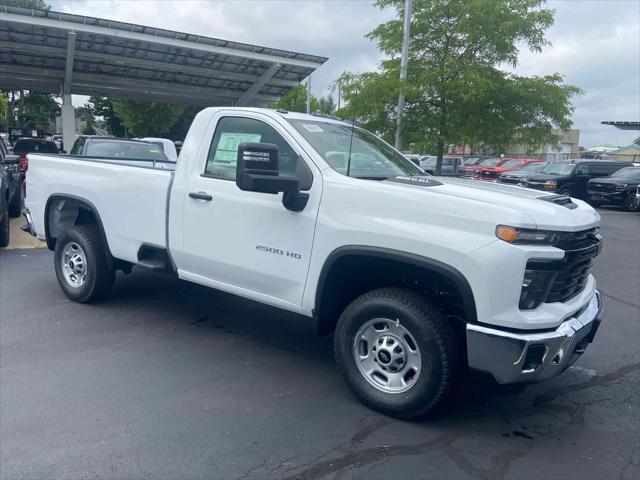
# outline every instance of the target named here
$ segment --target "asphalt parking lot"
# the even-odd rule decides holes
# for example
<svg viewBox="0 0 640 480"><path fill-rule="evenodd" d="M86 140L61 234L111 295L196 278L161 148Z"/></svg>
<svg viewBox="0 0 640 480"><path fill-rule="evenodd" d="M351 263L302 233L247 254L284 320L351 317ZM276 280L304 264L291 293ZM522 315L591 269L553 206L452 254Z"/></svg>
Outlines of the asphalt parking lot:
<svg viewBox="0 0 640 480"><path fill-rule="evenodd" d="M84 478L210 478L241 479L264 478L466 478L481 479L526 478L635 479L640 477L640 215L602 209L605 248L594 269L605 298L605 318L595 342L575 366L556 379L522 389L475 388L469 398L457 402L434 417L408 422L390 419L369 410L357 402L339 378L333 364L330 339L316 339L306 324L293 316L169 277L138 272L118 278L112 299L97 305L78 305L67 300L60 291L53 272L51 251L40 249L0 251L0 479Z"/></svg>

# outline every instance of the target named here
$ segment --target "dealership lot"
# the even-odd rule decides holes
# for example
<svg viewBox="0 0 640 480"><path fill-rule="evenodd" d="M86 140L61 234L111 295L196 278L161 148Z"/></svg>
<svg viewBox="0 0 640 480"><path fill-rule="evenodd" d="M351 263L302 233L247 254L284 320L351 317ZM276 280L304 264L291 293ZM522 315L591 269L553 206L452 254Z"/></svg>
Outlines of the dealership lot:
<svg viewBox="0 0 640 480"><path fill-rule="evenodd" d="M53 272L51 251L40 249L0 251L0 479L33 478L495 478L638 478L640 467L640 215L601 208L605 246L593 269L605 298L604 321L595 342L575 366L556 379L521 389L475 388L471 395L433 417L411 422L392 420L367 409L354 399L339 378L333 364L330 339L316 339L303 319L169 277L139 271L118 278L112 299L94 306L71 303L60 291Z"/></svg>

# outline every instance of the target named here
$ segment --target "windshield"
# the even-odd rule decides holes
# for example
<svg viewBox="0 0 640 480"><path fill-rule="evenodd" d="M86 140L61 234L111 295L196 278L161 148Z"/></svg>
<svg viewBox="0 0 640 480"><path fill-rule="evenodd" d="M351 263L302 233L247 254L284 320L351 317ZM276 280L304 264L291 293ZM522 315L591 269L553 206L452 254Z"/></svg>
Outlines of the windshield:
<svg viewBox="0 0 640 480"><path fill-rule="evenodd" d="M58 147L54 143L49 141L27 140L18 140L15 144L14 148L14 152L19 153L29 153L33 152L46 153L59 153Z"/></svg>
<svg viewBox="0 0 640 480"><path fill-rule="evenodd" d="M489 158L491 159L486 159L480 162L479 165L484 166L497 166L501 165L504 161L503 159L499 158Z"/></svg>
<svg viewBox="0 0 640 480"><path fill-rule="evenodd" d="M425 175L423 171L416 167L413 163L373 134L358 127L327 122L309 120L287 119L293 126L326 161L335 170L342 174L359 178L369 178L380 179L404 175L413 176Z"/></svg>
<svg viewBox="0 0 640 480"><path fill-rule="evenodd" d="M423 158L421 161L421 166L435 166L437 161L437 157L431 156L427 157L423 157Z"/></svg>
<svg viewBox="0 0 640 480"><path fill-rule="evenodd" d="M90 156L110 158L134 159L156 161L169 161L164 154L155 144L141 142L121 141L115 141L111 140L99 141L93 141L90 142L86 149L86 155Z"/></svg>
<svg viewBox="0 0 640 480"><path fill-rule="evenodd" d="M543 162L536 162L532 163L529 163L522 167L520 171L533 172L539 172L543 170L543 168L547 165Z"/></svg>
<svg viewBox="0 0 640 480"><path fill-rule="evenodd" d="M523 163L519 160L508 160L501 165L501 167L508 168L517 168L521 166L522 164Z"/></svg>
<svg viewBox="0 0 640 480"><path fill-rule="evenodd" d="M473 157L465 160L464 161L464 165L470 166L473 165L479 164L483 159L484 158L478 157Z"/></svg>
<svg viewBox="0 0 640 480"><path fill-rule="evenodd" d="M617 171L610 176L612 177L621 179L636 180L640 180L640 167L626 167Z"/></svg>
<svg viewBox="0 0 640 480"><path fill-rule="evenodd" d="M553 175L567 175L571 173L575 167L575 164L567 163L553 163L546 166L542 169L541 173Z"/></svg>

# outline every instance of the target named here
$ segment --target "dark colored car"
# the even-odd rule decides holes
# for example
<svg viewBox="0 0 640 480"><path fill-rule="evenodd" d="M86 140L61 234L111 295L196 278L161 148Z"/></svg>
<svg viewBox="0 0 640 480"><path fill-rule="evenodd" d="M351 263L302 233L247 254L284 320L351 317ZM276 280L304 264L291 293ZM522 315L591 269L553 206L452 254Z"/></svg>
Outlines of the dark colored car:
<svg viewBox="0 0 640 480"><path fill-rule="evenodd" d="M10 217L17 217L21 214L22 200L21 188L22 182L22 175L19 169L19 157L16 155L9 154L3 139L0 137L0 247L4 247L8 245L9 241L9 221Z"/></svg>
<svg viewBox="0 0 640 480"><path fill-rule="evenodd" d="M590 160L580 159L580 160L556 162L548 164L540 173L530 176L524 185L531 188L565 195L585 200L588 200L587 185L590 179L608 176L620 169L629 165L629 163L624 161Z"/></svg>
<svg viewBox="0 0 640 480"><path fill-rule="evenodd" d="M70 155L95 157L109 159L132 160L143 160L157 162L160 164L170 164L175 166L175 162L171 162L157 145L149 142L112 137L96 136L80 136L76 140L70 152Z"/></svg>
<svg viewBox="0 0 640 480"><path fill-rule="evenodd" d="M28 163L27 154L32 153L59 154L59 149L53 141L37 138L21 138L16 141L13 148L13 153L19 156L20 169L24 174L28 169Z"/></svg>
<svg viewBox="0 0 640 480"><path fill-rule="evenodd" d="M463 164L463 160L461 156L444 156L442 160L441 176L452 176L457 175L459 170ZM435 175L437 156L427 156L420 159L420 167L428 174Z"/></svg>
<svg viewBox="0 0 640 480"><path fill-rule="evenodd" d="M627 167L618 170L608 177L594 179L588 182L588 191L590 203L594 206L598 206L602 204L610 204L622 206L629 211L640 211L640 199L636 194L640 184L640 167Z"/></svg>
<svg viewBox="0 0 640 480"><path fill-rule="evenodd" d="M535 163L530 163L522 167L521 169L513 171L506 171L500 175L499 180L502 183L518 185L523 185L526 180L531 176L542 171L542 169L548 164L545 162L533 162Z"/></svg>

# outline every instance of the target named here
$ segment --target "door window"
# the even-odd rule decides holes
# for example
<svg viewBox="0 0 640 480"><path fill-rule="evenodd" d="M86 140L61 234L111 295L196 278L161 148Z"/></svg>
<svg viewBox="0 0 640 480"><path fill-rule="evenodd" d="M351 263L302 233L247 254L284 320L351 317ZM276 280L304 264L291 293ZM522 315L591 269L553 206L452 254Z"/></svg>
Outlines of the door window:
<svg viewBox="0 0 640 480"><path fill-rule="evenodd" d="M255 119L236 117L223 117L218 123L212 140L207 158L204 175L216 178L235 181L236 175L237 151L240 143L249 142L274 144L278 146L279 170L282 176L295 176L300 180L301 190L307 190L311 188L312 180L312 174L305 162L288 143L274 128L263 122Z"/></svg>
<svg viewBox="0 0 640 480"><path fill-rule="evenodd" d="M70 155L80 155L85 141L85 137L78 137L78 138L75 142L70 152Z"/></svg>
<svg viewBox="0 0 640 480"><path fill-rule="evenodd" d="M587 164L581 164L577 166L576 171L576 175L589 175L589 165Z"/></svg>

